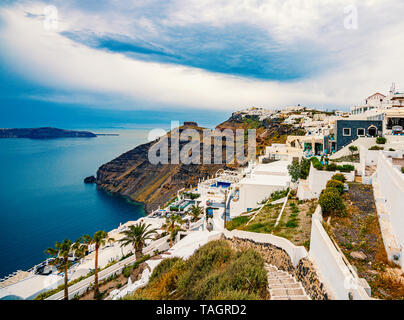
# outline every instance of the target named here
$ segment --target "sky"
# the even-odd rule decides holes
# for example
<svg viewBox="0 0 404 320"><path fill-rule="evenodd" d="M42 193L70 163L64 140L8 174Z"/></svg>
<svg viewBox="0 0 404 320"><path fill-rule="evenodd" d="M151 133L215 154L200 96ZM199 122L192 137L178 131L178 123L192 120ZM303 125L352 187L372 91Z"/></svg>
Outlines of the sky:
<svg viewBox="0 0 404 320"><path fill-rule="evenodd" d="M248 107L278 108L297 104L325 109L347 109L377 91L387 93L393 81L404 92L404 43L402 35L404 28L404 0L144 0L140 1L98 0L13 1L3 0L0 5L0 126L22 123L63 122L64 118L89 115L109 119L121 114L132 119L162 115L179 118L192 114L204 121L224 120L226 114Z"/></svg>

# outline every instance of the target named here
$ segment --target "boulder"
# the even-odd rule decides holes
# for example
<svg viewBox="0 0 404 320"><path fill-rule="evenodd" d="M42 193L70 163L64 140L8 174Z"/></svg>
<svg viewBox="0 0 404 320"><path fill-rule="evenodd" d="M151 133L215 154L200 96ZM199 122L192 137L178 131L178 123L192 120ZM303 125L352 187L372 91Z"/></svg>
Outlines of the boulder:
<svg viewBox="0 0 404 320"><path fill-rule="evenodd" d="M365 260L367 258L366 254L361 251L354 251L350 253L350 256L355 259L360 260Z"/></svg>
<svg viewBox="0 0 404 320"><path fill-rule="evenodd" d="M96 178L93 176L88 176L90 177L86 177L84 180L84 183L89 184L95 183L96 182Z"/></svg>

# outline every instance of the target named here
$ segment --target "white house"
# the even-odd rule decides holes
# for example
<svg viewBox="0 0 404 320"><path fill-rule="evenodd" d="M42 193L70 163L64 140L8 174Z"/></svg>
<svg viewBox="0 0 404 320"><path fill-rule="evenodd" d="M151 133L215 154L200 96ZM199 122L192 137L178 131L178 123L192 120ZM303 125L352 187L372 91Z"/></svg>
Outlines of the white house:
<svg viewBox="0 0 404 320"><path fill-rule="evenodd" d="M234 185L233 190L232 198L230 201L230 217L232 218L259 206L259 203L270 196L275 191L279 191L288 188L291 180L287 168L291 161L277 161L267 164L260 164L254 167L249 174Z"/></svg>

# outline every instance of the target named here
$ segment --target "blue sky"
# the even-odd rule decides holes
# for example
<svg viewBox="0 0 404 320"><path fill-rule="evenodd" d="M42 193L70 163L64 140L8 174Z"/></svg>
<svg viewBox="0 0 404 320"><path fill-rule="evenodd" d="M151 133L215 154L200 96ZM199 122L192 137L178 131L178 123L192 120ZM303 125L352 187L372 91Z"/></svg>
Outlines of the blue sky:
<svg viewBox="0 0 404 320"><path fill-rule="evenodd" d="M269 108L300 104L323 108L346 108L361 101L375 91L386 92L392 82L396 82L399 88L404 86L403 65L404 47L402 39L404 4L401 0L303 0L299 1L285 0L192 0L100 1L3 1L0 7L0 103L0 126L17 122L19 117L34 106L38 113L35 118L49 119L50 110L60 110L60 115L76 109L87 110L97 118L123 110L132 113L134 121L160 110L170 117L174 114L195 114L208 120L216 117L222 121L225 114L251 105ZM50 16L57 24L50 27L46 23ZM53 8L57 9L57 16L52 16Z"/></svg>

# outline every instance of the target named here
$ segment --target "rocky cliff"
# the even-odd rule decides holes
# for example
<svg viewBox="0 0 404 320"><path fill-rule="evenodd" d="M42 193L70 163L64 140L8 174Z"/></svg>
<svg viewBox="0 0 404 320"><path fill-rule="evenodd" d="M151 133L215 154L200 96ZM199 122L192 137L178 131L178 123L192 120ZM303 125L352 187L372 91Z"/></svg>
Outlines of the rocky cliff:
<svg viewBox="0 0 404 320"><path fill-rule="evenodd" d="M111 193L127 197L132 200L138 202L143 203L147 212L151 212L159 206L164 204L176 194L178 190L192 186L196 186L199 179L210 177L220 169L225 167L229 169L235 168L236 166L221 164L203 164L202 158L203 154L202 145L200 148L200 164L172 164L171 157L171 140L168 138L168 164L154 164L150 163L148 157L149 149L159 141L157 140L138 146L113 160L101 166L97 172L96 183L103 189ZM179 145L180 151L187 142L180 141ZM191 126L201 132L203 128ZM179 132L181 133L184 127L180 127Z"/></svg>

